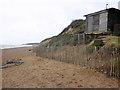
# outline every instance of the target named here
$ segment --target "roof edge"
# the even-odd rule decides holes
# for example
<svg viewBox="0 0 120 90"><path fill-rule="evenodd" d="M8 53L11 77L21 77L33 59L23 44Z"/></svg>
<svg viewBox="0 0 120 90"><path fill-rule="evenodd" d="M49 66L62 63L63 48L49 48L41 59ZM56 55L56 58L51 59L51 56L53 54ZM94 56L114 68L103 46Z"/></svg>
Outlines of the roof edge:
<svg viewBox="0 0 120 90"><path fill-rule="evenodd" d="M84 17L91 16L102 13L106 12L110 10L116 10L120 11L119 9L113 8L109 8L107 9L101 10L96 12L84 15Z"/></svg>

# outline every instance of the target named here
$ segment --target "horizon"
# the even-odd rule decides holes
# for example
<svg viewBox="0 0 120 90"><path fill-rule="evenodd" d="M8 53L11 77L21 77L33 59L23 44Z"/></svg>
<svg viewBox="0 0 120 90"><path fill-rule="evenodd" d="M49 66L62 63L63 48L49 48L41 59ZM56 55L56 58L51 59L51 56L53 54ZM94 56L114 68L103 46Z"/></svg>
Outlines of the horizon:
<svg viewBox="0 0 120 90"><path fill-rule="evenodd" d="M117 8L118 10L118 4L119 0L113 0L115 1L109 0L103 0L99 1L93 0L89 1L85 0L45 0L10 0L12 1L6 0L1 0L0 3L0 13L1 11L0 20L0 41L0 45L19 45L29 43L39 43L43 40L50 37L58 35L59 33L63 31L63 29L67 27L73 20L80 19L85 19L84 15L91 13L93 13L100 10L106 9L106 4L108 4L107 8Z"/></svg>

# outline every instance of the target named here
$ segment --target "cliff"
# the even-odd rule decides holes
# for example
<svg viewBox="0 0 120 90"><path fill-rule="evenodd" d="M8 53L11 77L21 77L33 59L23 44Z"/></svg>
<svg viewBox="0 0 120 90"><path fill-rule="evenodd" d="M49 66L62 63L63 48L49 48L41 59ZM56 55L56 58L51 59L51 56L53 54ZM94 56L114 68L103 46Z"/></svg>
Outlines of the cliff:
<svg viewBox="0 0 120 90"><path fill-rule="evenodd" d="M76 38L78 38L74 36L74 34L81 33L83 33L85 30L85 20L81 19L76 20L72 21L72 23L65 28L61 33L56 36L54 36L50 38L48 38L44 40L40 43L40 46L51 47L52 46L53 47L59 46L63 45L61 46L68 45L76 45L77 41Z"/></svg>

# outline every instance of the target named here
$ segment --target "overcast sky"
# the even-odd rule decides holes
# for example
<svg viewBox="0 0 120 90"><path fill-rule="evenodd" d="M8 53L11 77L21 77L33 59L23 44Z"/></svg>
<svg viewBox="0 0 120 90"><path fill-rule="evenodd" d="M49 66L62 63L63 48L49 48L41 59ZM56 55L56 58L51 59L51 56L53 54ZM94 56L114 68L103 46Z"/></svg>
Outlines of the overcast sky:
<svg viewBox="0 0 120 90"><path fill-rule="evenodd" d="M8 45L15 44L21 44L26 43L39 42L44 39L58 34L68 25L73 21L71 20L80 19L85 19L83 16L83 15L95 12L106 8L106 4L110 4L108 6L109 9L111 7L118 8L118 1L120 0L0 0L0 44L10 44Z"/></svg>

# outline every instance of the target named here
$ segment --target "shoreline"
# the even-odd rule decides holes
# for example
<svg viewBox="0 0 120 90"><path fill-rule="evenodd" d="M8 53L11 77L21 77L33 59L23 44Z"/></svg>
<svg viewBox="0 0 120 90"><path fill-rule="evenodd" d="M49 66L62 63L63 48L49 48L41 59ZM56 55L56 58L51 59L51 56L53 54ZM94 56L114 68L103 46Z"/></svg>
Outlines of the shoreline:
<svg viewBox="0 0 120 90"><path fill-rule="evenodd" d="M16 48L23 47L30 47L35 45L0 45L0 49L3 49L1 50L6 49Z"/></svg>
<svg viewBox="0 0 120 90"><path fill-rule="evenodd" d="M36 54L32 52L34 51L33 50L34 46L23 46L19 47L14 47L1 49L1 52L2 56L1 54L2 58L2 62L7 60L14 59L12 60L17 59L24 57L33 56Z"/></svg>

